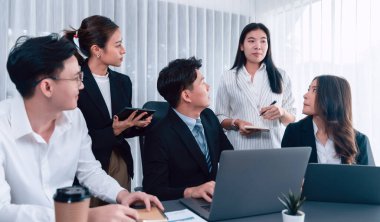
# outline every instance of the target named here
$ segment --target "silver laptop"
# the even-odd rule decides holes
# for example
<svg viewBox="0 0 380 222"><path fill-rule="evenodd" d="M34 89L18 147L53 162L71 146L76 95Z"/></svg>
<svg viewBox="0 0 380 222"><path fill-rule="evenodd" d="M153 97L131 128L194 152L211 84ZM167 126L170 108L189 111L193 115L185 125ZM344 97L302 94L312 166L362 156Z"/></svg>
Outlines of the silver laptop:
<svg viewBox="0 0 380 222"><path fill-rule="evenodd" d="M185 205L193 211L205 219L211 221L245 217L249 216L279 212L284 208L278 199L281 193L286 193L290 190L296 193L301 192L301 186L311 151L311 147L296 147L298 148L274 149L241 150L231 151L223 151L221 155L212 204L200 199L186 198L179 200Z"/></svg>
<svg viewBox="0 0 380 222"><path fill-rule="evenodd" d="M303 189L303 194L307 200L314 201L333 202L350 203L373 204L380 204L380 167L357 165L347 165L339 164L341 165L329 164L309 164L307 168Z"/></svg>

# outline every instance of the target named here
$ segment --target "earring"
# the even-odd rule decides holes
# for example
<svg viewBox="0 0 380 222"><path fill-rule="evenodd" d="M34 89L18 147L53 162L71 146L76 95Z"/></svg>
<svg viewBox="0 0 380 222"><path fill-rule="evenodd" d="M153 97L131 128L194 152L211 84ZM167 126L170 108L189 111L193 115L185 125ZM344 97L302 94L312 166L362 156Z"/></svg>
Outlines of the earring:
<svg viewBox="0 0 380 222"><path fill-rule="evenodd" d="M100 54L97 54L96 57L99 58L100 58Z"/></svg>

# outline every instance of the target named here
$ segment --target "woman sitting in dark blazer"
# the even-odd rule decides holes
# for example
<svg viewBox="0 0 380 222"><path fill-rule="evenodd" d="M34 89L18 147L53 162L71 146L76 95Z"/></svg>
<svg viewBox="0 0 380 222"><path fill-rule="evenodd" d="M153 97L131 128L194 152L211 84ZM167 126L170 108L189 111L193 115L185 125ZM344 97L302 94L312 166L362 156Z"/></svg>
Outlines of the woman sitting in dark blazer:
<svg viewBox="0 0 380 222"><path fill-rule="evenodd" d="M367 136L354 129L352 125L352 107L350 86L347 80L336 76L328 75L323 75L315 78L309 87L308 91L304 96L303 114L309 115L307 117L295 123L289 124L286 129L282 142L282 147L312 146L312 151L309 162L314 163L349 164L355 164L368 165L367 149L371 149Z"/></svg>

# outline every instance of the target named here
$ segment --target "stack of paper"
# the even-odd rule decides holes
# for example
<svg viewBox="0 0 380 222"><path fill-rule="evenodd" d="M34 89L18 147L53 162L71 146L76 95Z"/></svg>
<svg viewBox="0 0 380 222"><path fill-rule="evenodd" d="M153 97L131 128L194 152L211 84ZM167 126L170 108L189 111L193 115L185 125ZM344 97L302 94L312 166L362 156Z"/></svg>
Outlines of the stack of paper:
<svg viewBox="0 0 380 222"><path fill-rule="evenodd" d="M167 217L169 222L180 222L184 221L187 222L208 222L194 213L187 209L185 209L183 210L168 212L164 213Z"/></svg>

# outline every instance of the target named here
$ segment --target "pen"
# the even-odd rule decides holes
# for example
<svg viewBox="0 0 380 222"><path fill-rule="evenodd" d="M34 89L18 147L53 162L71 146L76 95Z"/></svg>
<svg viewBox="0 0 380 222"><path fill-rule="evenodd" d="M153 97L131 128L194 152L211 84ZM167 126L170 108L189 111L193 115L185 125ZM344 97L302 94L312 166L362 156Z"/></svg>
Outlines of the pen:
<svg viewBox="0 0 380 222"><path fill-rule="evenodd" d="M276 104L277 101L275 99L269 106ZM265 114L266 111L262 112L259 116L263 116L261 115Z"/></svg>

